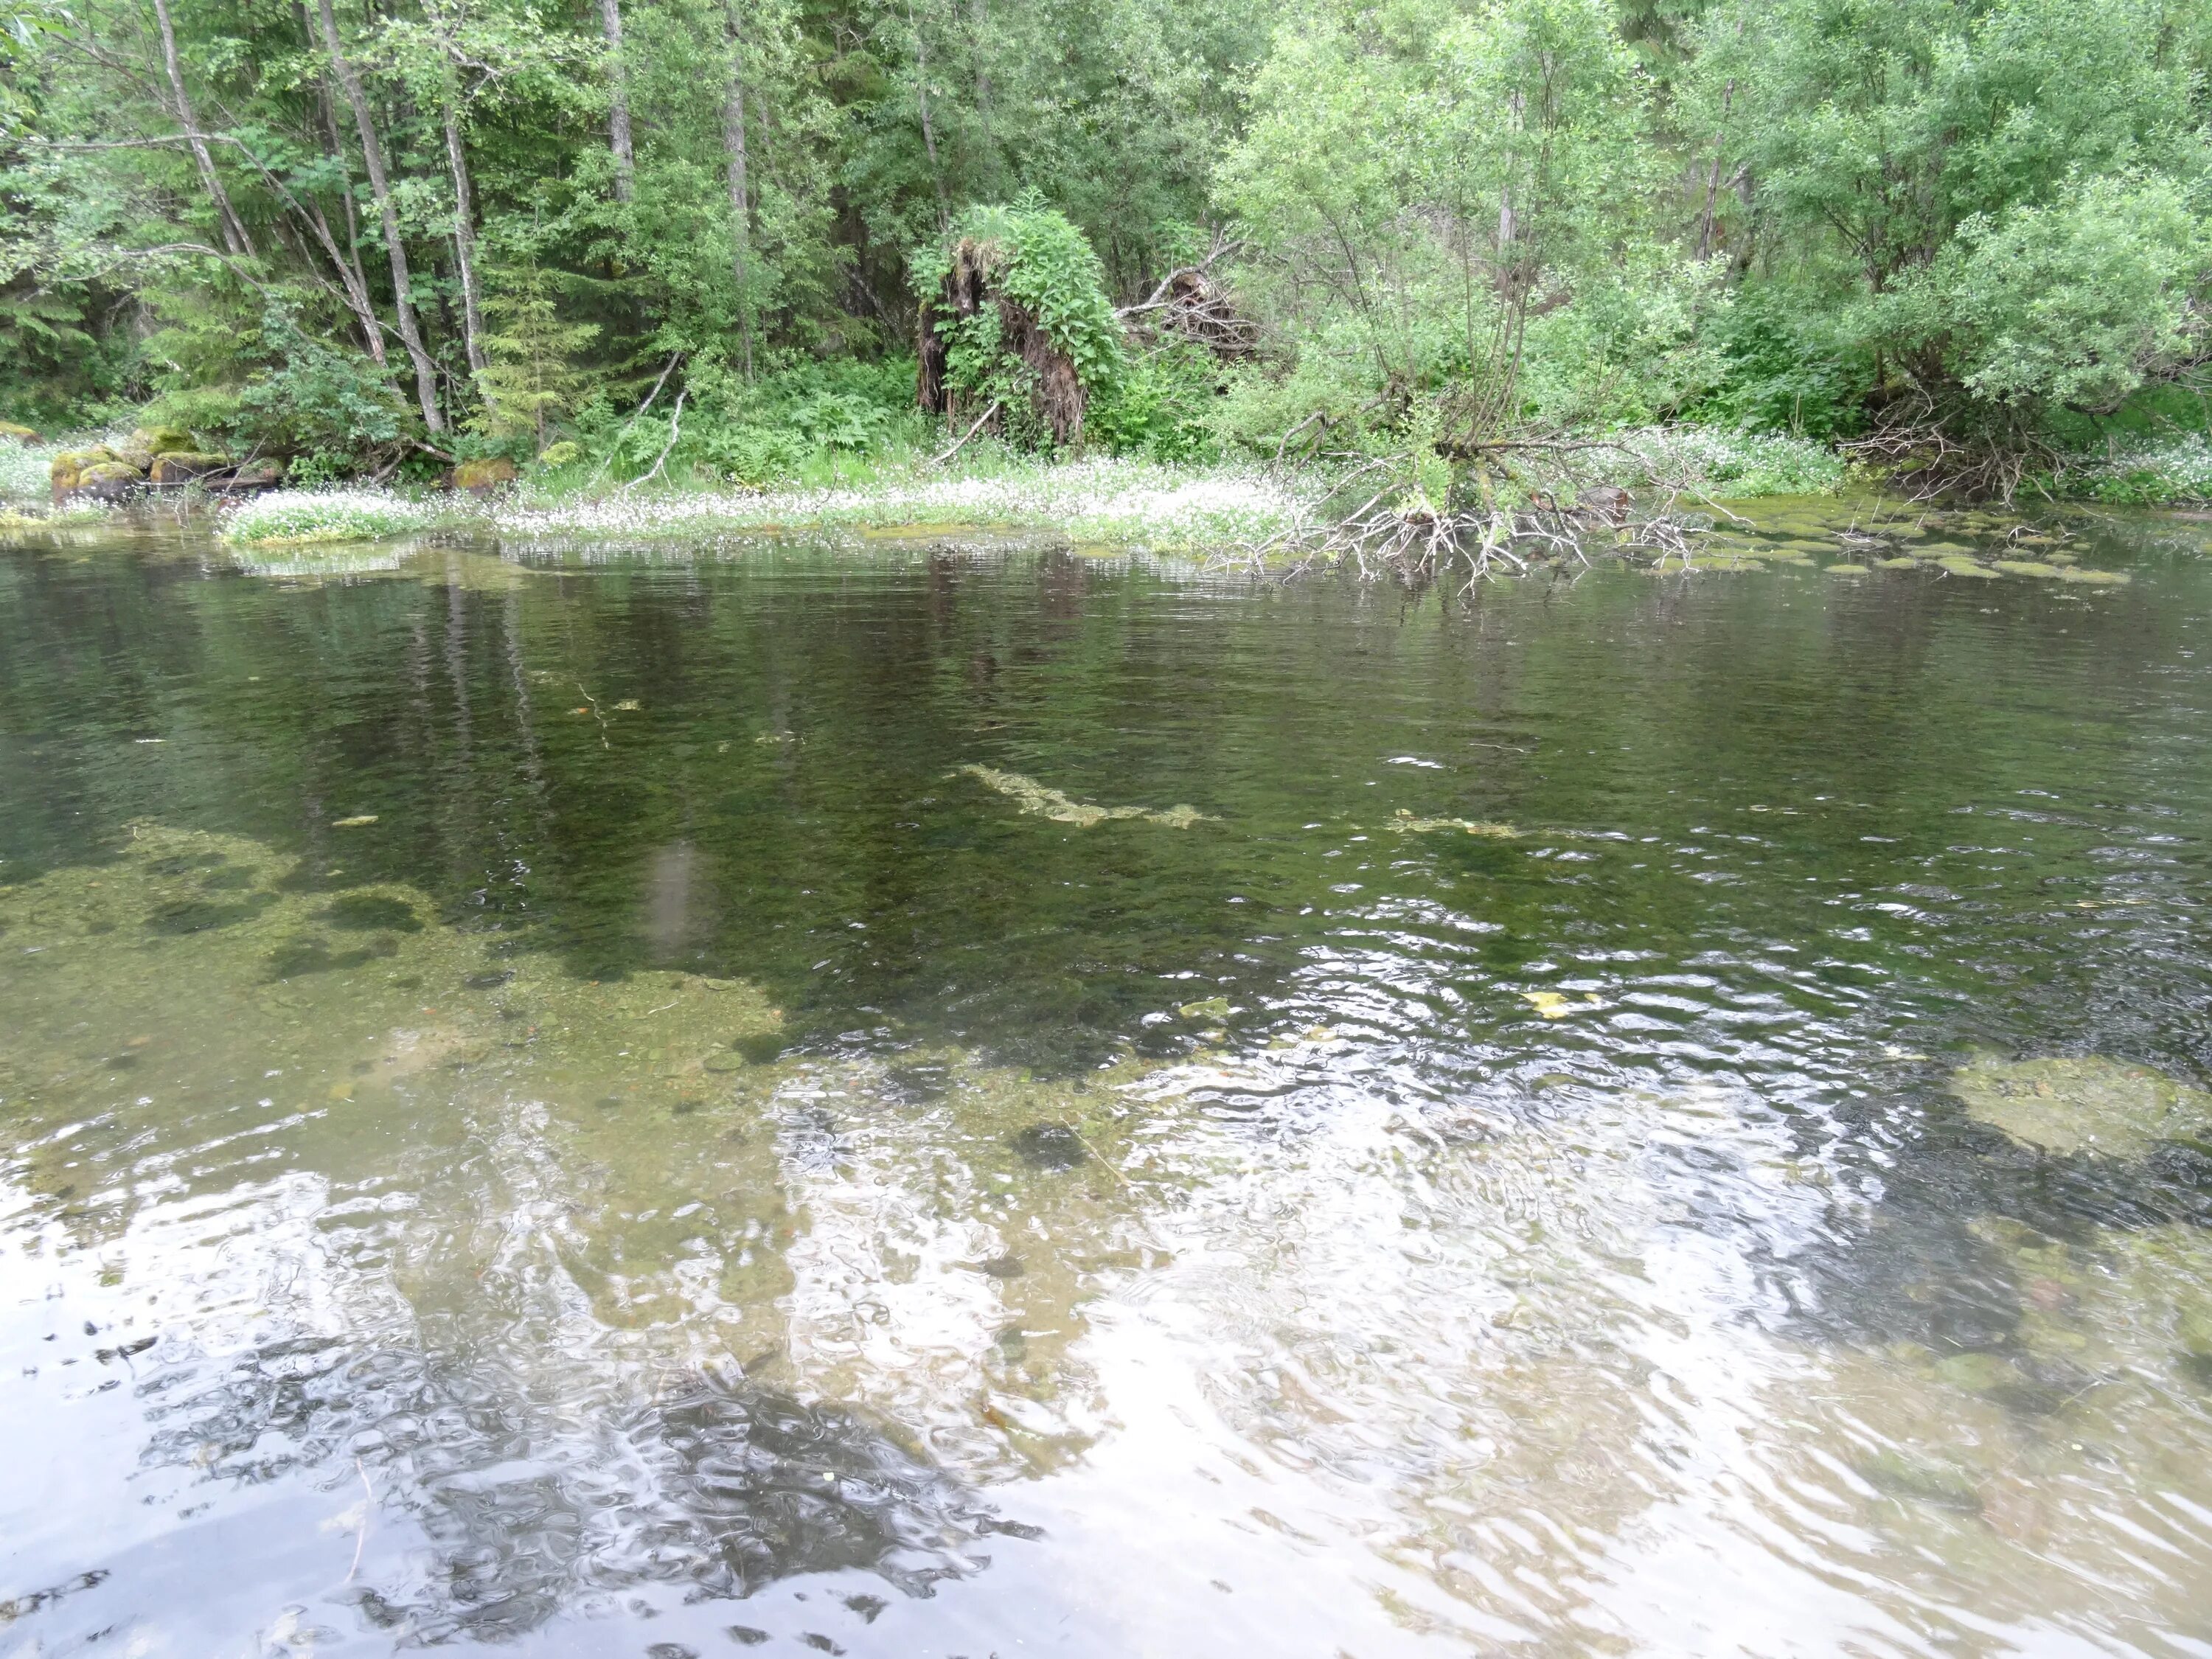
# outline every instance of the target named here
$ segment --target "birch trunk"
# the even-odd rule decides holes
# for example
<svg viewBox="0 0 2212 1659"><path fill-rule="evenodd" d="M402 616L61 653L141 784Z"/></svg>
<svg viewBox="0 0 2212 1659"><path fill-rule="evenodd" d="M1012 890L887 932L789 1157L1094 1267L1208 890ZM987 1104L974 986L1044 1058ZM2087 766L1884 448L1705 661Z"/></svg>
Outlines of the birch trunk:
<svg viewBox="0 0 2212 1659"><path fill-rule="evenodd" d="M203 184L215 208L228 251L236 256L252 257L255 251L251 239L227 193L202 134L183 78L173 23L167 0L153 0L166 72L179 118Z"/></svg>
<svg viewBox="0 0 2212 1659"><path fill-rule="evenodd" d="M332 0L318 0L320 26L331 64L355 117L372 192L380 213L394 284L397 328L414 368L419 402L428 429L434 434L443 433L446 425L437 404L434 366L424 348L410 293L412 280L380 147L359 73L343 51L336 24Z"/></svg>
<svg viewBox="0 0 2212 1659"><path fill-rule="evenodd" d="M733 273L738 294L739 334L745 375L749 380L753 374L750 289L750 198L744 108L745 94L738 42L733 39L732 64L724 110L726 175L731 211Z"/></svg>
<svg viewBox="0 0 2212 1659"><path fill-rule="evenodd" d="M635 163L619 0L599 0L603 30L610 58L610 141L615 170L615 193L617 203L628 204L634 198Z"/></svg>
<svg viewBox="0 0 2212 1659"><path fill-rule="evenodd" d="M471 374L479 373L489 364L482 343L483 325L474 251L472 185L457 108L458 89L445 100L443 110L444 136L456 204L453 235L457 269L462 292L465 347Z"/></svg>
<svg viewBox="0 0 2212 1659"><path fill-rule="evenodd" d="M939 209L940 231L948 230L951 223L949 204L935 142L933 121L927 97L928 62L926 46L910 0L907 10L916 54L916 88L921 131Z"/></svg>

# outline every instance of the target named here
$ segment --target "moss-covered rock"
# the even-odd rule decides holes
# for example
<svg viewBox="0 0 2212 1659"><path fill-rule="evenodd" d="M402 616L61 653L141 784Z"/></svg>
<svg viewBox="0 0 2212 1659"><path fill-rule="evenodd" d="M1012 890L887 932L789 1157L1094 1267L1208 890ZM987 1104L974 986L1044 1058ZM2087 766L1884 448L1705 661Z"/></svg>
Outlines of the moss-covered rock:
<svg viewBox="0 0 2212 1659"><path fill-rule="evenodd" d="M76 497L106 501L119 501L143 489L145 475L124 460L100 462L81 469L69 494Z"/></svg>
<svg viewBox="0 0 2212 1659"><path fill-rule="evenodd" d="M453 468L450 477L451 488L480 497L488 495L513 484L519 475L513 462L499 458L463 462Z"/></svg>
<svg viewBox="0 0 2212 1659"><path fill-rule="evenodd" d="M76 489L84 470L91 466L112 462L118 459L106 447L96 447L88 450L64 452L54 458L50 465L50 479L54 500L58 502Z"/></svg>
<svg viewBox="0 0 2212 1659"><path fill-rule="evenodd" d="M164 453L155 456L149 470L149 477L153 483L166 485L182 484L220 471L230 465L230 457L219 453L182 451Z"/></svg>
<svg viewBox="0 0 2212 1659"><path fill-rule="evenodd" d="M0 441L12 441L21 444L32 444L40 441L40 435L33 428L0 420Z"/></svg>
<svg viewBox="0 0 2212 1659"><path fill-rule="evenodd" d="M149 470L155 458L165 454L192 452L197 448L190 434L183 429L162 426L152 426L136 428L127 439L111 446L117 458L143 471Z"/></svg>

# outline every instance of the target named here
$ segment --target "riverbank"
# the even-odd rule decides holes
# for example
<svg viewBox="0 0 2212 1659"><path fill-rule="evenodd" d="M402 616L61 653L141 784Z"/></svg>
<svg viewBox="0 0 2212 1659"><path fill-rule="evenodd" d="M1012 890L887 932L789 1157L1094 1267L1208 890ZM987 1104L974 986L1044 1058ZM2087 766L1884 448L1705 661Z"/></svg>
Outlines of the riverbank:
<svg viewBox="0 0 2212 1659"><path fill-rule="evenodd" d="M949 466L909 459L858 465L853 482L750 489L709 478L615 483L579 465L532 468L497 495L366 484L283 489L234 504L178 495L172 504L211 510L226 540L246 548L302 547L436 532L471 533L523 540L626 540L781 532L860 531L937 526L1052 531L1079 544L1170 551L1305 544L1354 501L1339 497L1348 465L1155 462L1132 459L1042 459L982 447ZM1829 497L1878 480L1856 472L1832 450L1799 438L1680 426L1643 428L1584 441L1547 460L1540 487L1559 496L1593 488L1618 488L1725 522L1730 505L1785 497ZM2081 459L2039 482L2041 500L2148 506L2212 503L2212 447L2192 435L2151 447ZM53 457L83 439L0 446L0 529L99 521L111 509L91 501L50 501L47 471Z"/></svg>

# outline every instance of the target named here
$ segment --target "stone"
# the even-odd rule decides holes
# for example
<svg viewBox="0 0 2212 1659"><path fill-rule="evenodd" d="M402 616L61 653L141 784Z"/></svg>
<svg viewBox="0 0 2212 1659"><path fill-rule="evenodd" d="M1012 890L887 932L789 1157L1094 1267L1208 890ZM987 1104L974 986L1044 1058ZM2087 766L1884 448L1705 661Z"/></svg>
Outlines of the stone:
<svg viewBox="0 0 2212 1659"><path fill-rule="evenodd" d="M144 487L145 477L138 469L121 460L99 462L81 469L67 494L106 502L116 502L138 492Z"/></svg>
<svg viewBox="0 0 2212 1659"><path fill-rule="evenodd" d="M164 454L194 451L194 445L190 434L181 429L161 426L136 428L128 438L111 447L117 458L143 472L149 468L155 458Z"/></svg>
<svg viewBox="0 0 2212 1659"><path fill-rule="evenodd" d="M2016 1142L2048 1153L2137 1158L2161 1139L2196 1137L2212 1127L2212 1093L2135 1064L2100 1056L2061 1056L2018 1060L1983 1054L1954 1073L1949 1088L1972 1118L2001 1130Z"/></svg>
<svg viewBox="0 0 2212 1659"><path fill-rule="evenodd" d="M518 477L517 469L512 462L501 458L462 462L454 467L449 476L450 488L479 497L488 496L513 483Z"/></svg>
<svg viewBox="0 0 2212 1659"><path fill-rule="evenodd" d="M104 447L82 451L64 452L56 456L49 466L52 500L58 504L76 488L81 477L86 467L114 461L117 458Z"/></svg>
<svg viewBox="0 0 2212 1659"><path fill-rule="evenodd" d="M161 485L179 485L224 469L230 465L230 457L218 453L184 451L162 453L155 457L149 470L149 482Z"/></svg>
<svg viewBox="0 0 2212 1659"><path fill-rule="evenodd" d="M255 491L274 488L283 483L284 467L281 462L263 460L243 464L236 467L228 477L220 481L220 488L230 492Z"/></svg>
<svg viewBox="0 0 2212 1659"><path fill-rule="evenodd" d="M0 420L0 440L10 440L21 444L29 445L40 441L40 435L33 428Z"/></svg>

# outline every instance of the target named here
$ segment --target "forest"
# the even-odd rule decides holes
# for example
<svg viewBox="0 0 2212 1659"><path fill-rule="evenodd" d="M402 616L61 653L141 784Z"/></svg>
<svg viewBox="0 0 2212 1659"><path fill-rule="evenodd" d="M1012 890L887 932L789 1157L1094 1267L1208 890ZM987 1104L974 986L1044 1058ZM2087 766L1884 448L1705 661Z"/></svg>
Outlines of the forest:
<svg viewBox="0 0 2212 1659"><path fill-rule="evenodd" d="M2212 252L2212 6L2188 0L0 0L0 419L49 434L149 422L283 465L294 482L416 477L488 457L577 483L647 477L739 486L861 476L883 460L987 447L1197 462L1417 454L1487 487L1486 456L1652 427L1764 435L2001 492L2077 473L2118 500L2212 494L2204 434Z"/></svg>

